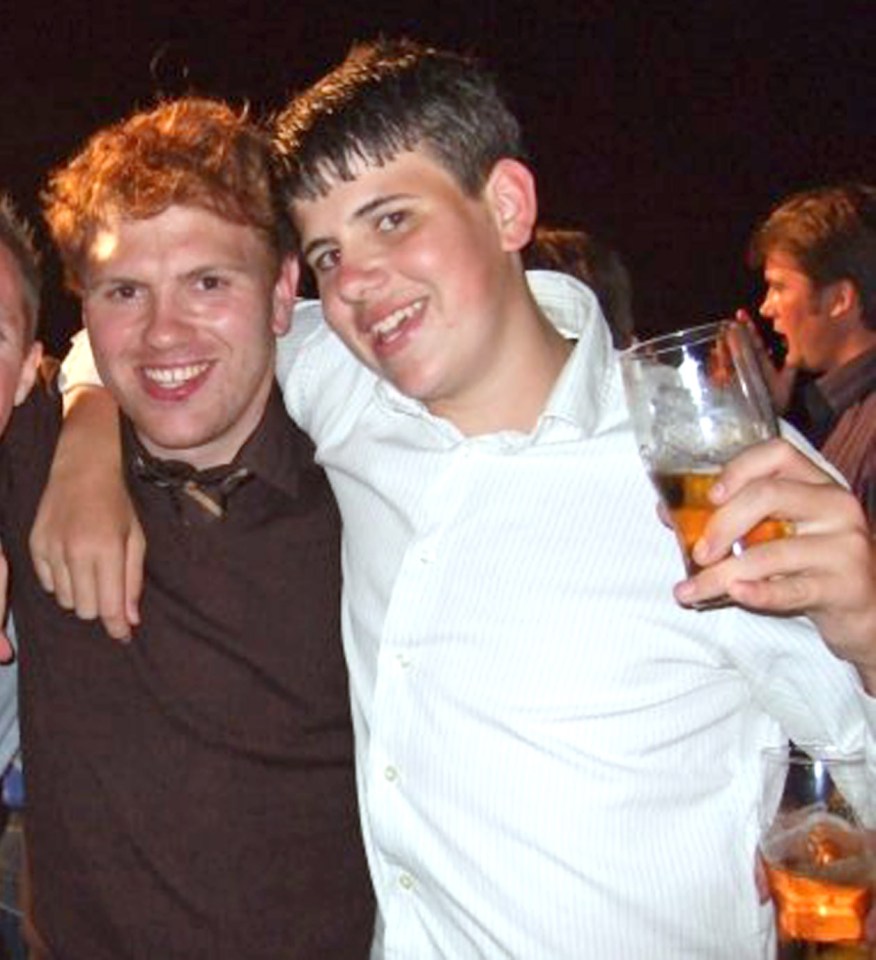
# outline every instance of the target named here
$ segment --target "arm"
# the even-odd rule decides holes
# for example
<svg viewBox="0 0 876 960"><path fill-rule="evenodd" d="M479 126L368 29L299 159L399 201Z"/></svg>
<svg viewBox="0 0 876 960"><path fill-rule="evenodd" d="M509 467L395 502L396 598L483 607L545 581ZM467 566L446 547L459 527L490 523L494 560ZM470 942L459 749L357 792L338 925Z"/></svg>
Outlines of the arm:
<svg viewBox="0 0 876 960"><path fill-rule="evenodd" d="M711 565L695 577L675 587L677 600L686 604L728 594L737 604L765 614L808 614L835 655L856 665L866 691L876 695L876 548L860 506L852 495L784 439L755 446L734 459L725 469L711 496L717 508L693 554L697 562ZM795 535L753 547L734 557L730 552L731 544L762 519L772 516L793 522Z"/></svg>
<svg viewBox="0 0 876 960"><path fill-rule="evenodd" d="M54 593L60 605L87 620L100 616L109 635L119 639L130 637L131 630L139 621L138 608L146 543L122 479L117 407L103 387L82 387L75 388L68 396L65 423L29 543L37 576L45 589Z"/></svg>

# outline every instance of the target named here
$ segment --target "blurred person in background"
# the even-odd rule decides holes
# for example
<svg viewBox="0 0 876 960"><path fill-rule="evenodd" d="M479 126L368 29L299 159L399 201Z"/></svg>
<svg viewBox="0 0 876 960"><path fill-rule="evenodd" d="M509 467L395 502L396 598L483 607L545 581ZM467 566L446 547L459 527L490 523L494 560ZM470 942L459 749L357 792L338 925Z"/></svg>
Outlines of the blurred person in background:
<svg viewBox="0 0 876 960"><path fill-rule="evenodd" d="M549 270L566 273L579 279L593 290L609 326L614 346L619 349L630 346L635 336L632 306L632 286L629 272L617 251L582 230L540 226L535 229L534 237L523 253L525 268L533 270Z"/></svg>
<svg viewBox="0 0 876 960"><path fill-rule="evenodd" d="M748 261L753 268L762 269L766 290L759 312L785 341L788 349L783 364L778 370L764 353L762 362L779 413L787 413L795 396L796 422L815 445L842 472L867 513L871 530L876 520L876 246L876 189L860 183L811 189L783 200L756 229L749 244ZM812 375L799 391L794 391L795 380L802 373Z"/></svg>

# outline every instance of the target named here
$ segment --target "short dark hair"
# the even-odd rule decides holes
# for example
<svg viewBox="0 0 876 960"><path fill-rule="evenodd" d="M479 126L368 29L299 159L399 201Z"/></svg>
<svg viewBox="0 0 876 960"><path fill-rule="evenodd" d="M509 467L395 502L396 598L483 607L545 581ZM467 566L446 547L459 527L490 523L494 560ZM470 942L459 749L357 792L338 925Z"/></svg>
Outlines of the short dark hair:
<svg viewBox="0 0 876 960"><path fill-rule="evenodd" d="M236 110L224 102L194 96L165 101L95 133L77 156L52 174L43 197L46 219L65 265L68 282L75 290L81 286L81 274L93 236L112 215L141 220L159 214L173 204L198 206L229 220L260 230L279 258L293 249L293 233L275 177L276 170L270 138L249 119L247 108Z"/></svg>
<svg viewBox="0 0 876 960"><path fill-rule="evenodd" d="M796 193L775 207L753 234L748 250L748 263L755 268L761 267L770 253L779 250L792 256L806 275L818 288L843 280L849 280L856 288L861 304L864 323L870 329L876 330L876 188L859 182L818 188Z"/></svg>
<svg viewBox="0 0 876 960"><path fill-rule="evenodd" d="M408 39L382 40L354 45L344 62L288 104L273 122L275 142L285 168L287 197L313 199L328 192L332 180L353 180L353 166L358 159L381 166L401 153L423 145L468 194L479 193L496 162L503 158L526 159L519 124L502 98L495 80L473 58L426 47Z"/></svg>
<svg viewBox="0 0 876 960"><path fill-rule="evenodd" d="M0 243L11 254L20 276L26 325L24 333L24 344L28 347L35 337L39 318L42 283L39 254L36 248L31 227L20 215L8 195L0 194Z"/></svg>

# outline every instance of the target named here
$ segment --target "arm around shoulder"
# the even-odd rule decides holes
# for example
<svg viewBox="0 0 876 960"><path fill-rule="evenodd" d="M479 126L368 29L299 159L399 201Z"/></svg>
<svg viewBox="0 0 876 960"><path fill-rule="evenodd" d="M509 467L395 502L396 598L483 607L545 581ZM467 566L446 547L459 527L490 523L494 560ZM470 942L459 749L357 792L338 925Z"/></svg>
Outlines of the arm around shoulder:
<svg viewBox="0 0 876 960"><path fill-rule="evenodd" d="M73 389L65 398L65 422L30 539L31 552L38 577L46 590L54 592L60 605L85 619L101 618L111 637L127 638L138 621L137 607L141 588L145 541L123 479L117 406L104 388L83 386Z"/></svg>

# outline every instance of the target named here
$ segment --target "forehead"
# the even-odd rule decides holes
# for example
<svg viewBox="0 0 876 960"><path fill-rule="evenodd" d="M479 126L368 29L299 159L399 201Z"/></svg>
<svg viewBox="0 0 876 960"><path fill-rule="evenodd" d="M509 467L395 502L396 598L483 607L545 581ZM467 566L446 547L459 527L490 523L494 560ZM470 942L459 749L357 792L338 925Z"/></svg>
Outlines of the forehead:
<svg viewBox="0 0 876 960"><path fill-rule="evenodd" d="M384 198L399 195L417 198L441 196L447 199L466 198L465 193L452 174L427 148L420 146L401 152L385 163L359 156L349 160L349 178L343 178L335 172L327 171L325 177L328 187L325 193L313 199L299 198L293 200L291 211L294 222L303 233L317 220L329 216L354 216L361 209Z"/></svg>
<svg viewBox="0 0 876 960"><path fill-rule="evenodd" d="M780 278L786 281L810 283L810 279L797 259L789 252L777 249L767 255L764 262L764 274L767 279Z"/></svg>
<svg viewBox="0 0 876 960"><path fill-rule="evenodd" d="M173 261L222 263L244 261L271 256L269 241L254 227L228 220L209 210L195 206L172 205L154 216L136 219L118 216L110 218L95 231L88 248L86 269L89 274L99 274L122 263L131 268L156 262Z"/></svg>

